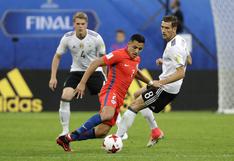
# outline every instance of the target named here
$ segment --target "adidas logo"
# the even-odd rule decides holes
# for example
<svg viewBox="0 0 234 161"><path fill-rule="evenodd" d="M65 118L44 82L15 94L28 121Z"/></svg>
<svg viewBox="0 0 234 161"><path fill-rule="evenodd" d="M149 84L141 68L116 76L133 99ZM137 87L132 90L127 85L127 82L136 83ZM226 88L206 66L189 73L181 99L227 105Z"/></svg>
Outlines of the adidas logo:
<svg viewBox="0 0 234 161"><path fill-rule="evenodd" d="M7 78L4 78L0 80L0 112L41 112L43 108L42 107L42 100L37 98L33 98L33 95L20 72L16 67L15 69L14 69L7 73Z"/></svg>

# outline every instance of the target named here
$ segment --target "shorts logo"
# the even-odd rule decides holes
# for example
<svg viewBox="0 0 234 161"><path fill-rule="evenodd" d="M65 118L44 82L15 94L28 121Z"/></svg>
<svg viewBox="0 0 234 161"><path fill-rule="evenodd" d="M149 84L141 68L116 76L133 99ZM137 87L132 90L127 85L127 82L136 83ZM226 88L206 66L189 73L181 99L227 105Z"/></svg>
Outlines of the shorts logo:
<svg viewBox="0 0 234 161"><path fill-rule="evenodd" d="M11 71L7 73L7 78L4 78L0 80L0 112L41 112L42 110L42 102L41 100L37 98L33 98L33 95L20 72L17 68L16 68Z"/></svg>
<svg viewBox="0 0 234 161"><path fill-rule="evenodd" d="M111 100L112 105L113 104L116 104L116 101L115 100Z"/></svg>
<svg viewBox="0 0 234 161"><path fill-rule="evenodd" d="M111 102L113 105L116 104L116 98L115 94L112 98Z"/></svg>

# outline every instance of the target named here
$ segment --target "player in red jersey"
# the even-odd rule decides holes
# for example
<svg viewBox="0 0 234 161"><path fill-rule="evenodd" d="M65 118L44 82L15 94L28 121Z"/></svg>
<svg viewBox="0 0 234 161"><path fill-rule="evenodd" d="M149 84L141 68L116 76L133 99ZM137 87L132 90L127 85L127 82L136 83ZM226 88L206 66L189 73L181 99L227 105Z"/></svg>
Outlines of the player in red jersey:
<svg viewBox="0 0 234 161"><path fill-rule="evenodd" d="M82 98L84 94L86 83L89 78L94 71L97 67L106 65L109 67L109 71L107 80L106 84L102 88L99 97L100 102L101 106L99 113L93 116L85 122L82 126L71 133L66 135L61 136L57 138L57 144L63 147L64 151L71 151L69 144L72 141L77 141L95 138L105 137L115 123L119 112L124 100L124 98L130 85L134 78L138 79L150 85L157 87L161 85L156 81L151 81L144 76L138 68L140 61L139 53L143 50L145 42L145 38L139 34L134 34L128 43L126 48L113 51L113 52L98 59L92 62L86 71L76 89L77 98Z"/></svg>

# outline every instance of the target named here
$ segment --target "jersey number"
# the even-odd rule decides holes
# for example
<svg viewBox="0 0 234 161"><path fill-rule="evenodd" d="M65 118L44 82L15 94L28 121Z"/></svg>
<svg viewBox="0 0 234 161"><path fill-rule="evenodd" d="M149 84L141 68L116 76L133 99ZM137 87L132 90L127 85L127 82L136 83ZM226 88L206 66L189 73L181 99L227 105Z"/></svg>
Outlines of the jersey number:
<svg viewBox="0 0 234 161"><path fill-rule="evenodd" d="M85 58L85 55L83 50L81 53L81 57L84 58Z"/></svg>
<svg viewBox="0 0 234 161"><path fill-rule="evenodd" d="M147 99L151 97L152 95L153 97L153 91L151 91L147 93L143 96Z"/></svg>

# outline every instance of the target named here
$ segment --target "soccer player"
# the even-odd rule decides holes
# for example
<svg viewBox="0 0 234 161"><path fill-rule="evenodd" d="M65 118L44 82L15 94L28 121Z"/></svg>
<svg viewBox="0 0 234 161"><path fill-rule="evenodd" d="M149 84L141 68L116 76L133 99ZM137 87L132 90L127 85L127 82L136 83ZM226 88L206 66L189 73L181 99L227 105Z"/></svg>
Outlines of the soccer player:
<svg viewBox="0 0 234 161"><path fill-rule="evenodd" d="M162 64L162 73L159 77L159 80L154 80L154 83L158 83L161 85L157 88L153 87L143 88L138 94L138 98L133 101L128 109L123 116L116 134L122 138L123 135L133 123L136 115L139 111L145 108L150 108L153 112L158 113L169 103L177 96L179 92L185 75L186 64L191 61L186 59L191 58L189 54L185 40L180 36L176 35L177 23L177 18L174 16L164 16L161 25L162 36L167 42L167 44L163 54L162 59L158 59L157 62L158 64ZM163 134L158 127L158 133L157 137L152 137L149 141L147 145L149 147L154 145L158 140L162 138Z"/></svg>
<svg viewBox="0 0 234 161"><path fill-rule="evenodd" d="M127 46L126 35L124 30L120 29L118 29L117 31L116 29L115 36L115 42L110 45L110 52L118 49L125 48Z"/></svg>
<svg viewBox="0 0 234 161"><path fill-rule="evenodd" d="M66 51L68 49L70 50L72 57L72 63L69 75L65 82L61 98L59 112L60 120L63 130L60 135L66 135L69 131L70 109L70 102L73 98L75 89L77 85L81 79L84 73L92 61L104 55L106 51L105 50L105 46L102 37L97 33L91 30L87 29L88 22L88 18L86 14L82 12L77 12L73 17L73 24L75 30L67 33L63 36L58 47L55 55L52 62L51 73L51 77L49 82L49 86L53 92L57 85L57 81L56 76L61 57ZM98 67L96 71L95 71L87 82L87 86L91 94L96 95L100 92L100 90L103 85L105 78L102 71L102 67Z"/></svg>
<svg viewBox="0 0 234 161"><path fill-rule="evenodd" d="M139 34L135 34L131 36L126 48L116 50L111 53L93 61L83 76L81 80L76 89L77 95L78 98L82 98L84 94L86 83L92 73L100 66L104 66L108 65L109 69L108 77L106 84L102 88L99 97L100 102L101 106L99 113L93 116L89 119L81 126L77 129L71 133L66 135L60 136L57 140L57 144L63 147L64 151L71 151L69 144L72 141L77 141L95 138L105 137L115 123L120 110L120 106L123 104L124 98L130 85L134 78L136 78L148 84L156 86L155 87L159 86L158 82L153 83L153 82L144 77L140 70L138 68L140 61L139 53L142 51L145 43L145 38Z"/></svg>
<svg viewBox="0 0 234 161"><path fill-rule="evenodd" d="M110 48L111 50L109 51L113 51L118 49L125 48L127 46L126 35L124 30L123 29L120 29L116 30L116 32L115 43L112 44ZM158 127L152 111L151 110L147 108L148 109L144 109L139 112L142 114L142 115L146 120L151 130L151 135L155 135L155 131L157 131L156 128ZM116 122L117 128L118 126L118 125L121 119L121 115L120 112L117 118ZM126 140L128 138L128 134L126 132L122 138L122 140Z"/></svg>

